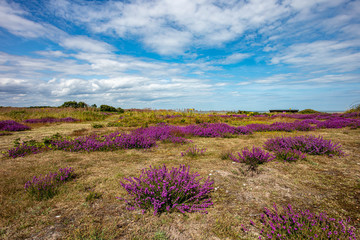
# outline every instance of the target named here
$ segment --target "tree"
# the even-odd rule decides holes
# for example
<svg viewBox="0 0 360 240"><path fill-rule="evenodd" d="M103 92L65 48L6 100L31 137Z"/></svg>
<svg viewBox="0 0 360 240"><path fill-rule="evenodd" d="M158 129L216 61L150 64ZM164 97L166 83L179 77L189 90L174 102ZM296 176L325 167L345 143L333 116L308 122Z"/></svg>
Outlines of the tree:
<svg viewBox="0 0 360 240"><path fill-rule="evenodd" d="M114 107L107 105L101 105L100 107L100 111L107 112L117 112L117 109Z"/></svg>
<svg viewBox="0 0 360 240"><path fill-rule="evenodd" d="M81 102L77 103L76 101L66 101L68 102L64 102L60 107L66 107L81 108L85 108L89 106L84 102Z"/></svg>

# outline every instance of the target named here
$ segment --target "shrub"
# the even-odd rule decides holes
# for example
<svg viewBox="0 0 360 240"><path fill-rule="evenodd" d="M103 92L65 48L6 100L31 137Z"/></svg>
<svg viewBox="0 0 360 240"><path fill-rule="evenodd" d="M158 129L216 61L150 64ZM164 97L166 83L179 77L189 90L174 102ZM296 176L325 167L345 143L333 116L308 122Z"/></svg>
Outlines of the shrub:
<svg viewBox="0 0 360 240"><path fill-rule="evenodd" d="M65 102L59 107L65 107L80 108L85 108L89 106L84 102L68 101L66 102Z"/></svg>
<svg viewBox="0 0 360 240"><path fill-rule="evenodd" d="M238 154L237 152L238 158L232 155L231 154L230 159L236 162L242 162L248 165L249 165L248 171L249 170L256 171L259 165L270 161L274 159L275 157L271 154L259 148L253 146L252 150L247 149L249 148L243 148L242 153L238 152Z"/></svg>
<svg viewBox="0 0 360 240"><path fill-rule="evenodd" d="M182 137L172 136L168 137L165 139L161 141L166 142L178 144L183 144L192 142L192 141Z"/></svg>
<svg viewBox="0 0 360 240"><path fill-rule="evenodd" d="M107 105L101 105L100 107L100 111L105 112L117 112L118 110L114 107Z"/></svg>
<svg viewBox="0 0 360 240"><path fill-rule="evenodd" d="M53 172L55 173L50 172L44 176L40 175L39 177L34 176L31 180L25 183L25 191L33 197L39 200L47 199L52 197L57 193L58 187L61 184L65 182L74 177L74 169L70 167L66 168L60 168L58 172Z"/></svg>
<svg viewBox="0 0 360 240"><path fill-rule="evenodd" d="M319 113L321 112L311 109L305 109L298 112L301 114L312 114Z"/></svg>
<svg viewBox="0 0 360 240"><path fill-rule="evenodd" d="M11 120L3 120L5 121L0 121L0 131L21 131L28 130L31 128L27 126L19 123L15 121Z"/></svg>
<svg viewBox="0 0 360 240"><path fill-rule="evenodd" d="M95 135L75 138L76 139L63 139L55 140L51 141L51 145L56 149L68 151L72 152L81 151L85 151L89 152L96 151L106 151L120 149L134 149L132 148L141 149L147 149L152 147L156 145L156 140L149 138L139 134L130 135L132 134L123 134L115 132L108 135L100 136Z"/></svg>
<svg viewBox="0 0 360 240"><path fill-rule="evenodd" d="M321 137L317 137L310 135L306 136L288 137L279 137L268 139L265 143L264 148L270 151L274 151L276 152L282 149L294 149L302 152L303 153L307 153L311 155L327 155L331 157L335 155L342 156L345 154L341 149L341 145L338 143L334 143L330 140L326 140Z"/></svg>
<svg viewBox="0 0 360 240"><path fill-rule="evenodd" d="M325 212L319 213L313 213L308 210L302 211L295 211L290 204L286 207L282 207L284 211L280 212L274 203L274 211L265 208L265 213L261 215L261 219L262 227L259 239L284 239L288 240L309 239L356 239L355 228L349 225L350 219L345 220L328 217Z"/></svg>
<svg viewBox="0 0 360 240"><path fill-rule="evenodd" d="M306 154L305 154L298 150L292 149L280 149L275 152L275 154L276 158L280 160L287 161L285 162L290 162L300 160L302 160L306 158Z"/></svg>
<svg viewBox="0 0 360 240"><path fill-rule="evenodd" d="M24 142L13 148L9 149L5 155L9 157L15 158L19 157L23 157L27 155L40 153L46 149L45 147L33 145L29 143Z"/></svg>
<svg viewBox="0 0 360 240"><path fill-rule="evenodd" d="M95 128L102 128L105 126L102 124L93 124L92 127Z"/></svg>
<svg viewBox="0 0 360 240"><path fill-rule="evenodd" d="M124 113L125 112L124 109L123 109L119 107L118 109L117 107L117 112L120 113Z"/></svg>
<svg viewBox="0 0 360 240"><path fill-rule="evenodd" d="M198 212L207 213L206 208L210 207L213 203L210 197L210 194L213 189L212 184L214 183L208 178L202 185L199 181L203 178L197 179L200 175L197 173L190 173L189 168L181 164L179 168L173 168L169 171L164 164L164 167L155 168L143 169L139 178L123 178L129 182L129 183L120 182L132 199L128 200L124 199L129 206L126 208L129 210L142 209L143 214L146 210L153 209L154 211L154 215L164 212L172 212L176 210L183 213L188 212Z"/></svg>
<svg viewBox="0 0 360 240"><path fill-rule="evenodd" d="M183 157L186 156L195 157L199 155L203 155L206 151L208 149L204 148L200 149L201 148L197 148L196 144L195 146L189 147L185 152L181 152L181 156Z"/></svg>

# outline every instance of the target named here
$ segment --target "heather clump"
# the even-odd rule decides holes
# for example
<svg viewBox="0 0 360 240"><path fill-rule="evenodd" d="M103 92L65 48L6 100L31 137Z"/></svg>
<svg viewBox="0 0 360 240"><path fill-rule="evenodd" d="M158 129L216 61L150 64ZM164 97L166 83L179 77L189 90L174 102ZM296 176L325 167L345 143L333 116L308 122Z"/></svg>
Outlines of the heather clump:
<svg viewBox="0 0 360 240"><path fill-rule="evenodd" d="M163 140L162 141L166 143L169 143L182 144L180 145L184 144L192 142L192 141L187 139L183 137L173 136L171 136Z"/></svg>
<svg viewBox="0 0 360 240"><path fill-rule="evenodd" d="M291 149L301 151L302 153L306 153L312 155L327 155L331 157L335 155L343 157L344 153L341 149L341 145L338 143L334 143L330 140L323 139L322 137L317 137L310 135L307 136L285 137L278 137L269 139L264 143L264 148L270 151L278 152L282 149Z"/></svg>
<svg viewBox="0 0 360 240"><path fill-rule="evenodd" d="M31 128L27 126L19 123L15 121L11 120L3 120L5 121L0 121L0 131L21 131L28 130Z"/></svg>
<svg viewBox="0 0 360 240"><path fill-rule="evenodd" d="M190 173L190 167L181 164L179 168L172 168L170 171L164 164L163 167L152 167L142 170L142 174L138 177L128 178L123 178L129 183L120 182L130 196L130 200L123 199L128 205L127 209L130 210L141 209L143 213L147 210L153 209L155 215L164 212L168 212L179 211L183 213L188 212L198 212L207 213L206 208L210 207L213 203L210 197L210 194L213 189L212 184L214 183L209 178L203 183L199 182L203 179L197 177L201 176L197 173Z"/></svg>
<svg viewBox="0 0 360 240"><path fill-rule="evenodd" d="M63 139L51 141L51 145L56 149L73 152L82 151L90 152L97 151L108 151L120 149L134 149L132 148L141 149L147 149L152 147L156 145L156 140L149 138L147 138L142 135L121 134L121 133L116 132L108 135L100 136L96 135L74 138L76 139Z"/></svg>
<svg viewBox="0 0 360 240"><path fill-rule="evenodd" d="M209 137L213 138L214 137L222 137L232 135L240 135L251 134L252 132L253 131L245 127L234 127L224 123L214 123L210 124L206 123L201 123L201 124L185 126L186 127L179 127L179 128L184 134L192 136Z"/></svg>
<svg viewBox="0 0 360 240"><path fill-rule="evenodd" d="M60 168L58 172L50 172L44 176L40 175L39 177L35 176L30 181L26 182L24 187L26 192L37 200L41 200L48 199L54 196L57 192L59 186L70 179L74 177L74 169L70 167L65 168Z"/></svg>
<svg viewBox="0 0 360 240"><path fill-rule="evenodd" d="M282 160L285 162L292 162L305 159L306 158L306 154L298 150L294 149L277 149L279 150L275 151L275 157L280 160Z"/></svg>
<svg viewBox="0 0 360 240"><path fill-rule="evenodd" d="M244 148L242 151L237 153L238 157L237 157L233 155L230 156L230 159L236 162L241 162L246 164L249 166L248 170L255 171L257 171L259 165L270 161L274 159L274 156L268 152L267 152L260 148L256 147L253 146L251 150L247 149L249 148Z"/></svg>
<svg viewBox="0 0 360 240"><path fill-rule="evenodd" d="M21 144L15 147L8 150L7 151L5 154L7 156L12 158L23 157L27 155L40 153L41 152L45 150L45 147L33 145L30 144L25 142L26 143L21 143Z"/></svg>
<svg viewBox="0 0 360 240"><path fill-rule="evenodd" d="M328 128L326 129L333 128L346 128L344 127L359 128L360 126L360 121L359 119L355 119L347 118L335 117L337 118L332 118L319 123L317 125L318 128Z"/></svg>
<svg viewBox="0 0 360 240"><path fill-rule="evenodd" d="M261 230L259 239L282 239L286 240L311 239L343 239L356 240L356 229L350 225L350 219L345 220L343 219L337 219L329 217L325 212L319 213L313 213L308 210L303 211L297 210L299 211L294 210L290 204L286 207L283 207L282 211L279 210L275 204L273 204L274 210L266 208L260 219L261 224ZM253 221L250 222L255 225Z"/></svg>
<svg viewBox="0 0 360 240"><path fill-rule="evenodd" d="M200 155L204 155L207 149L205 148L199 148L195 145L196 146L192 146L188 148L185 152L181 152L181 156L184 157L184 156L195 157Z"/></svg>

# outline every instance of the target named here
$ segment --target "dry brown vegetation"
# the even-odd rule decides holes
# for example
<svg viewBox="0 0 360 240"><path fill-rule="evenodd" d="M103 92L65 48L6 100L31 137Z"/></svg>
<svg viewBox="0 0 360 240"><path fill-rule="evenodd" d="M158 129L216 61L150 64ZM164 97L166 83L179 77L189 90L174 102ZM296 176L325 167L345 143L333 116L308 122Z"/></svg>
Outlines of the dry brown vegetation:
<svg viewBox="0 0 360 240"><path fill-rule="evenodd" d="M244 233L241 229L241 224L248 225L250 218L256 222L264 207L270 207L274 202L279 205L290 204L296 208L309 209L315 212L325 212L334 217L350 217L359 230L360 214L360 129L353 130L345 128L320 130L309 132L268 132L230 138L204 138L194 137L190 140L199 147L208 149L204 155L195 158L181 157L180 153L188 148L190 144L180 145L169 143L159 143L158 147L147 150L122 150L110 152L75 153L59 151L49 151L34 155L13 159L2 156L0 161L0 239L7 239L185 239L257 239L257 229L251 228L249 233ZM125 203L115 197L126 197L126 193L119 183L124 177L138 176L142 168L163 165L178 167L180 163L191 166L191 171L198 172L204 177L210 176L215 182L216 189L212 194L214 205L208 210L209 214L193 213L186 214L176 213L165 213L154 217L151 212L143 214L138 211L129 211L125 209ZM236 152L245 147L262 146L267 138L277 136L293 136L307 134L319 135L340 143L347 157L308 156L307 160L291 163L273 161L261 166L259 174L246 172L247 167L239 163L235 163L223 156L228 152ZM70 136L75 136L115 131L117 127L92 128L92 122L38 125L29 131L15 133L11 135L0 136L0 152L10 148L16 138L40 140L44 137L57 133ZM73 167L77 175L76 179L63 185L57 195L49 200L37 201L28 196L24 190L24 184L35 175L45 174L67 166Z"/></svg>

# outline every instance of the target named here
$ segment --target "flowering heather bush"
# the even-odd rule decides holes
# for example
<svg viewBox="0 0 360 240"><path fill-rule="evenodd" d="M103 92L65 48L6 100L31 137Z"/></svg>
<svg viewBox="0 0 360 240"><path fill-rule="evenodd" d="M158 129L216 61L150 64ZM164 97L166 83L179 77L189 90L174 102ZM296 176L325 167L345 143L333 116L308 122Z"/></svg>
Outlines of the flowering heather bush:
<svg viewBox="0 0 360 240"><path fill-rule="evenodd" d="M232 155L231 154L230 159L236 162L241 162L245 163L249 166L248 170L256 171L258 166L259 165L270 161L274 159L275 157L271 154L259 148L252 146L254 147L250 150L247 148L243 149L241 153L239 152L237 153L238 157L238 158Z"/></svg>
<svg viewBox="0 0 360 240"><path fill-rule="evenodd" d="M349 127L356 128L360 127L360 119L356 119L338 118L332 118L334 119L329 119L325 121L321 122L317 124L318 128L340 128Z"/></svg>
<svg viewBox="0 0 360 240"><path fill-rule="evenodd" d="M276 122L268 125L266 124L250 124L246 126L249 130L256 131L256 132L269 131L285 131L289 132L297 130L300 131L308 131L313 130L316 128L315 127L310 125L309 123L301 121L297 121L293 123L280 122Z"/></svg>
<svg viewBox="0 0 360 240"><path fill-rule="evenodd" d="M265 208L265 212L261 217L262 228L261 230L259 239L277 239L292 240L307 239L311 240L318 239L345 239L354 240L356 239L355 228L349 225L350 219L347 220L330 218L325 212L316 214L312 213L308 210L302 211L295 211L290 204L286 207L284 207L282 212L279 211L274 203L274 211Z"/></svg>
<svg viewBox="0 0 360 240"><path fill-rule="evenodd" d="M305 154L298 150L292 149L278 149L275 153L276 158L280 160L282 160L288 162L294 162L292 161L302 160L306 158L306 154Z"/></svg>
<svg viewBox="0 0 360 240"><path fill-rule="evenodd" d="M168 138L163 140L163 142L167 142L179 144L183 144L192 142L192 141L182 137L172 136L168 137Z"/></svg>
<svg viewBox="0 0 360 240"><path fill-rule="evenodd" d="M199 155L203 155L206 151L208 149L204 148L200 149L201 148L197 148L196 144L195 146L189 147L185 152L181 152L181 155L182 157L187 156L194 157Z"/></svg>
<svg viewBox="0 0 360 240"><path fill-rule="evenodd" d="M330 140L326 140L321 137L317 137L310 135L306 136L288 137L279 137L268 139L265 143L264 148L270 151L274 151L276 152L282 149L294 149L312 155L322 155L335 156L333 155L343 156L344 154L339 143L334 143Z"/></svg>
<svg viewBox="0 0 360 240"><path fill-rule="evenodd" d="M228 136L229 134L238 135L250 134L253 132L252 131L245 127L233 127L228 125L224 123L215 123L211 124L203 123L203 124L184 126L186 127L179 127L180 130L184 132L184 134L188 135L206 137L219 137Z"/></svg>
<svg viewBox="0 0 360 240"><path fill-rule="evenodd" d="M210 197L210 194L213 189L212 184L214 183L208 178L202 185L199 181L203 178L197 179L200 175L197 173L190 173L189 170L191 168L181 164L179 168L173 168L169 171L164 164L164 167L155 168L143 169L139 178L123 178L130 183L126 183L120 182L132 199L128 200L121 198L129 205L128 210L142 209L143 214L147 210L153 209L155 214L165 212L179 211L183 213L188 212L200 212L207 213L206 208L210 207L213 203Z"/></svg>
<svg viewBox="0 0 360 240"><path fill-rule="evenodd" d="M66 168L60 168L58 172L53 172L55 173L50 172L44 176L40 175L39 177L34 176L31 180L25 183L25 191L29 194L34 197L38 200L47 199L52 197L57 193L57 189L59 185L74 177L74 169L70 167Z"/></svg>
<svg viewBox="0 0 360 240"><path fill-rule="evenodd" d="M77 119L75 119L70 117L57 119L58 118L46 117L48 118L32 119L28 119L23 121L26 123L46 123L63 122L72 122L81 121Z"/></svg>
<svg viewBox="0 0 360 240"><path fill-rule="evenodd" d="M27 143L21 143L21 144L15 147L8 150L6 156L14 158L21 157L23 157L27 155L40 153L46 149L46 147L45 147L30 145Z"/></svg>
<svg viewBox="0 0 360 240"><path fill-rule="evenodd" d="M75 138L76 139L64 139L51 141L51 144L55 149L59 149L72 152L81 151L85 151L89 152L96 151L104 151L120 149L131 149L135 148L142 149L147 149L152 147L156 145L156 141L152 139L140 135L122 134L116 132L108 135L100 136L95 135Z"/></svg>
<svg viewBox="0 0 360 240"><path fill-rule="evenodd" d="M342 114L341 116L347 118L353 118L360 117L360 112L358 111L359 112L354 112Z"/></svg>
<svg viewBox="0 0 360 240"><path fill-rule="evenodd" d="M21 131L28 130L31 128L27 126L19 123L15 121L11 120L3 120L5 121L0 121L0 131Z"/></svg>

